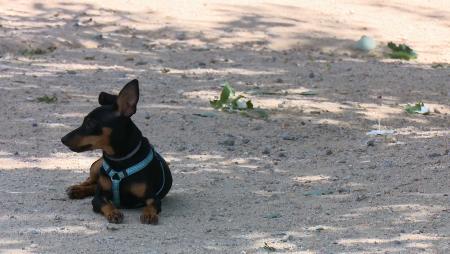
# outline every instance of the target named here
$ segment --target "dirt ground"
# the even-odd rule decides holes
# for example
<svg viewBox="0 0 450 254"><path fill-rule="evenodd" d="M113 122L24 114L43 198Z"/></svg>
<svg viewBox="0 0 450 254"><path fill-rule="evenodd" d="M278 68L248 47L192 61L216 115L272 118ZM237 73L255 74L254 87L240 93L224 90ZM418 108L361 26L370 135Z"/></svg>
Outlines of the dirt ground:
<svg viewBox="0 0 450 254"><path fill-rule="evenodd" d="M0 1L0 253L450 253L449 159L450 69L450 5L444 1L333 1L205 1L61 1ZM99 151L75 154L59 143L63 135L81 123L83 116L97 105L97 96L100 91L116 92L133 77L141 81L141 98L134 121L170 163L174 179L173 188L163 203L159 226L139 224L139 210L125 210L124 224L113 225L91 210L91 199L69 200L64 192L67 187L86 178L89 166L100 155ZM225 80L270 114L267 120L214 111L207 101L218 95ZM410 62L385 59L382 48L370 54L359 53L351 47L363 34L372 36L380 45L390 41L408 43L417 51L419 58ZM432 110L430 115L411 115L404 112L404 104L422 101ZM370 137L367 132L378 128L379 120L381 129L395 130L395 134L385 137ZM47 103L37 101L42 96L56 96L57 102ZM303 95L304 90L315 92L311 97Z"/></svg>

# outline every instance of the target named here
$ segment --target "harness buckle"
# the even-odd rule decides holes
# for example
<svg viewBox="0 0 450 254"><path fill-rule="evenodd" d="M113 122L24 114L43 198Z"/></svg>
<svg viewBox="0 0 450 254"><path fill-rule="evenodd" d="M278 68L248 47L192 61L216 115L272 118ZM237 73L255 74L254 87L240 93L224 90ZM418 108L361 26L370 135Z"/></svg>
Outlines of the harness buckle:
<svg viewBox="0 0 450 254"><path fill-rule="evenodd" d="M121 171L117 172L113 171L116 172L110 176L112 180L116 180L119 181L126 177L127 176L126 172Z"/></svg>

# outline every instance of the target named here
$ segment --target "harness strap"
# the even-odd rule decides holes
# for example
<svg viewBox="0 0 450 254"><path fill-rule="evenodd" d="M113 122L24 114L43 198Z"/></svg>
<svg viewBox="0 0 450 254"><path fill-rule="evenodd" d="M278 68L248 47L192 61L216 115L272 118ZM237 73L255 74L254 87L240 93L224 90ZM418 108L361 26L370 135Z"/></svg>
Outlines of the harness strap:
<svg viewBox="0 0 450 254"><path fill-rule="evenodd" d="M162 171L162 184L160 188L156 193L155 195L158 196L161 192L162 191L163 191L165 184L165 172L163 164L164 159L161 157L159 153L155 152L156 156L159 158L161 171Z"/></svg>
<svg viewBox="0 0 450 254"><path fill-rule="evenodd" d="M120 207L120 184L121 180L129 176L138 172L144 168L153 160L155 151L152 149L144 160L124 170L118 171L111 168L108 163L104 159L102 166L104 170L109 176L111 178L112 184L113 202L115 206ZM159 192L163 189L161 188ZM164 182L163 185L164 187Z"/></svg>

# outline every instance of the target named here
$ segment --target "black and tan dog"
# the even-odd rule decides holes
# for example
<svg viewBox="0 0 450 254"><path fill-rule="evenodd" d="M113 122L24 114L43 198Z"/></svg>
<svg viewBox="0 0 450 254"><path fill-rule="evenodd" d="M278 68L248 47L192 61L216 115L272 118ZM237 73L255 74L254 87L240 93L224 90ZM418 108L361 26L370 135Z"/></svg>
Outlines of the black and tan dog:
<svg viewBox="0 0 450 254"><path fill-rule="evenodd" d="M132 80L120 91L119 95L112 95L104 92L100 93L98 100L100 105L86 116L81 126L69 133L61 139L62 143L75 152L81 152L100 148L103 152L103 156L92 164L89 178L82 183L69 187L67 191L70 198L78 199L94 195L92 202L93 210L103 214L111 223L122 223L123 215L118 209L119 207L132 208L144 206L143 212L140 218L141 222L147 224L156 224L158 220L158 215L161 210L161 200L169 191L172 185L172 177L168 166L164 159L159 155L130 118L136 112L136 108L139 98L139 88L137 80Z"/></svg>

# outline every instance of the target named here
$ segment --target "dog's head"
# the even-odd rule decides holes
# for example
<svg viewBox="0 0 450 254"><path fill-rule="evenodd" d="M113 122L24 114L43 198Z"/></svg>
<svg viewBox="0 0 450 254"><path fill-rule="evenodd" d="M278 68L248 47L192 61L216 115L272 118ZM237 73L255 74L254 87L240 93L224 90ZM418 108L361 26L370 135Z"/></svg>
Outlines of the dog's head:
<svg viewBox="0 0 450 254"><path fill-rule="evenodd" d="M139 89L138 80L134 79L124 86L117 96L104 92L100 92L98 99L100 106L93 110L85 117L81 126L64 136L60 141L74 152L80 152L97 149L101 149L109 155L114 155L115 152L112 144L112 140L117 139L119 135L124 135L131 123L130 117L136 112L136 108L139 98Z"/></svg>

